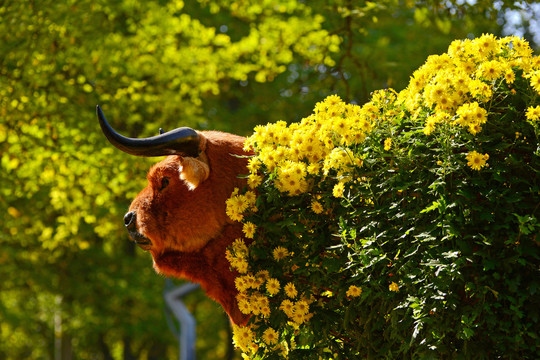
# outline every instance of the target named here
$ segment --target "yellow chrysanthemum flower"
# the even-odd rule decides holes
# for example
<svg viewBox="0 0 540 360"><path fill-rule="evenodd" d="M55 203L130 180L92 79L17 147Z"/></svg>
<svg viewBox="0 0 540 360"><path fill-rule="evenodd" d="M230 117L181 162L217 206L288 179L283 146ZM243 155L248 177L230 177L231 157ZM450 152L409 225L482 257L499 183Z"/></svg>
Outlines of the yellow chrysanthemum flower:
<svg viewBox="0 0 540 360"><path fill-rule="evenodd" d="M391 149L392 143L392 139L390 138L386 138L384 142L384 149L385 151L389 151Z"/></svg>
<svg viewBox="0 0 540 360"><path fill-rule="evenodd" d="M308 187L307 182L305 178L307 172L305 163L289 161L290 160L280 163L277 174L278 176L275 182L276 187L279 191L283 192L287 192L290 196L298 195L307 191Z"/></svg>
<svg viewBox="0 0 540 360"><path fill-rule="evenodd" d="M324 102L327 107L332 106L344 104L341 98L337 95L331 95L325 98Z"/></svg>
<svg viewBox="0 0 540 360"><path fill-rule="evenodd" d="M449 88L445 85L438 82L434 82L426 86L424 92L425 100L428 105L432 106L439 103L442 99L446 99L449 95Z"/></svg>
<svg viewBox="0 0 540 360"><path fill-rule="evenodd" d="M333 196L337 198L339 198L343 196L344 188L345 184L342 182L338 182L334 187L332 191Z"/></svg>
<svg viewBox="0 0 540 360"><path fill-rule="evenodd" d="M258 169L259 170L261 163L258 157L253 157L248 160L247 170L248 169L250 173L257 173Z"/></svg>
<svg viewBox="0 0 540 360"><path fill-rule="evenodd" d="M248 264L246 258L248 254L248 249L243 240L244 239L236 239L233 243L231 249L226 250L225 254L226 258L229 262L232 268L236 269L240 273L246 273L248 268Z"/></svg>
<svg viewBox="0 0 540 360"><path fill-rule="evenodd" d="M265 295L259 294L257 294L252 297L252 300L255 305L261 312L265 309L268 308L269 310L269 299Z"/></svg>
<svg viewBox="0 0 540 360"><path fill-rule="evenodd" d="M279 339L279 334L273 329L269 327L263 333L263 334L262 338L265 343L270 346L273 345L277 344L277 343Z"/></svg>
<svg viewBox="0 0 540 360"><path fill-rule="evenodd" d="M262 284L256 276L252 274L249 274L244 276L247 284L248 284L249 288L256 289L258 289Z"/></svg>
<svg viewBox="0 0 540 360"><path fill-rule="evenodd" d="M389 285L389 290L394 292L398 292L399 291L399 287L397 283L393 282Z"/></svg>
<svg viewBox="0 0 540 360"><path fill-rule="evenodd" d="M309 174L314 175L318 175L321 169L321 167L319 163L318 162L316 163L310 163L307 168L308 175Z"/></svg>
<svg viewBox="0 0 540 360"><path fill-rule="evenodd" d="M279 308L281 310L289 317L293 317L292 316L294 312L294 304L291 300L285 299L287 300L283 300Z"/></svg>
<svg viewBox="0 0 540 360"><path fill-rule="evenodd" d="M248 264L247 260L243 259L241 260L237 260L234 265L232 265L239 273L244 274L248 271Z"/></svg>
<svg viewBox="0 0 540 360"><path fill-rule="evenodd" d="M487 120L487 112L484 108L480 107L476 101L472 103L466 103L461 106L457 109L456 114L460 117L453 122L469 129L469 131L474 134L481 130L480 125L485 123Z"/></svg>
<svg viewBox="0 0 540 360"><path fill-rule="evenodd" d="M235 278L235 285L236 289L240 292L244 292L245 291L249 288L249 284L244 277L245 276L240 276Z"/></svg>
<svg viewBox="0 0 540 360"><path fill-rule="evenodd" d="M311 203L311 207L312 211L316 214L321 214L324 210L324 209L321 203L315 200Z"/></svg>
<svg viewBox="0 0 540 360"><path fill-rule="evenodd" d="M257 174L250 174L248 178L248 185L250 189L254 189L258 187L262 182L262 177Z"/></svg>
<svg viewBox="0 0 540 360"><path fill-rule="evenodd" d="M228 256L228 254L226 254L227 259L229 262L232 268L242 274L247 272L248 266L247 260L246 259Z"/></svg>
<svg viewBox="0 0 540 360"><path fill-rule="evenodd" d="M233 341L236 346L240 348L244 351L248 351L251 345L255 335L250 326L239 326L233 325Z"/></svg>
<svg viewBox="0 0 540 360"><path fill-rule="evenodd" d="M533 88L536 92L540 94L540 71L536 71L529 76L530 78L530 83Z"/></svg>
<svg viewBox="0 0 540 360"><path fill-rule="evenodd" d="M497 40L493 34L482 34L482 36L478 38L473 40L473 47L477 50L479 54L485 57L491 54L499 51L500 46Z"/></svg>
<svg viewBox="0 0 540 360"><path fill-rule="evenodd" d="M296 324L300 325L307 321L308 317L306 315L308 314L295 313L297 312L293 313L292 319Z"/></svg>
<svg viewBox="0 0 540 360"><path fill-rule="evenodd" d="M290 282L285 285L284 290L286 294L289 298L294 298L296 297L298 293L295 286L292 282Z"/></svg>
<svg viewBox="0 0 540 360"><path fill-rule="evenodd" d="M264 306L261 306L259 309L260 315L266 318L268 318L270 316L271 312L270 306L268 305Z"/></svg>
<svg viewBox="0 0 540 360"><path fill-rule="evenodd" d="M362 289L361 288L354 285L351 285L348 290L347 289L346 295L350 297L357 297L361 295L362 291Z"/></svg>
<svg viewBox="0 0 540 360"><path fill-rule="evenodd" d="M279 293L281 287L279 282L278 280L274 278L271 278L267 280L266 287L267 290L270 295L275 295L278 293Z"/></svg>
<svg viewBox="0 0 540 360"><path fill-rule="evenodd" d="M536 107L531 106L527 108L526 117L528 120L532 121L536 121L540 119L540 106L534 106Z"/></svg>
<svg viewBox="0 0 540 360"><path fill-rule="evenodd" d="M251 222L248 221L243 224L242 232L243 231L246 237L252 239L254 236L257 226Z"/></svg>
<svg viewBox="0 0 540 360"><path fill-rule="evenodd" d="M240 221L244 218L243 213L248 209L249 203L244 195L237 195L238 189L236 189L231 196L226 202L226 214L234 221Z"/></svg>
<svg viewBox="0 0 540 360"><path fill-rule="evenodd" d="M488 154L481 154L475 151L472 151L467 154L466 158L468 162L467 164L474 170L479 170L483 167L488 165L486 161L490 158Z"/></svg>
<svg viewBox="0 0 540 360"><path fill-rule="evenodd" d="M232 248L236 256L241 257L246 257L248 254L248 248L243 239L239 238L233 242Z"/></svg>
<svg viewBox="0 0 540 360"><path fill-rule="evenodd" d="M251 306L248 300L246 299L240 299L242 300L238 300L238 307L239 309L242 313L247 315L251 313Z"/></svg>
<svg viewBox="0 0 540 360"><path fill-rule="evenodd" d="M505 71L507 67L502 63L496 60L490 60L492 61L483 62L478 68L477 72L478 76L490 81L498 79L501 75L503 71Z"/></svg>
<svg viewBox="0 0 540 360"><path fill-rule="evenodd" d="M273 258L278 261L279 261L289 256L289 251L285 248L281 246L277 246L279 247L274 248L273 253Z"/></svg>
<svg viewBox="0 0 540 360"><path fill-rule="evenodd" d="M355 165L356 159L354 153L349 149L338 148L334 148L324 159L323 170L324 175L328 175L332 169L338 172L338 174L350 173Z"/></svg>
<svg viewBox="0 0 540 360"><path fill-rule="evenodd" d="M511 84L514 83L515 79L515 74L513 70L512 69L507 69L504 75L505 79L505 80L507 84Z"/></svg>
<svg viewBox="0 0 540 360"><path fill-rule="evenodd" d="M294 305L294 313L297 313L305 315L309 313L309 305L307 301L303 300L298 300Z"/></svg>

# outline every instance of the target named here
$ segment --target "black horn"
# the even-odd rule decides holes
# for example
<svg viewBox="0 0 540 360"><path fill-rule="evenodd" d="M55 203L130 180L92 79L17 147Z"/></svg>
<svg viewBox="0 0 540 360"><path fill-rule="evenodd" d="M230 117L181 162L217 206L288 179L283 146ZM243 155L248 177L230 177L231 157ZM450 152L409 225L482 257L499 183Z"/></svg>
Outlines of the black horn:
<svg viewBox="0 0 540 360"><path fill-rule="evenodd" d="M152 137L139 139L126 137L119 134L108 124L99 105L96 108L97 115L103 132L109 141L115 146L121 150L132 155L149 157L154 156L179 155L194 157L198 156L200 138L196 131L187 127L183 127Z"/></svg>

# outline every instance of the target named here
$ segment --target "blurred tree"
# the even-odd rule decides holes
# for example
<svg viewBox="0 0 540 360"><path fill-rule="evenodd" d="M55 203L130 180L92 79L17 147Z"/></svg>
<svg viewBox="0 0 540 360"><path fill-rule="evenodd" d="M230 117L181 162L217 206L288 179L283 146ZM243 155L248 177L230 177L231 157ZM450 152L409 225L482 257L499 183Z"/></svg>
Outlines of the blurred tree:
<svg viewBox="0 0 540 360"><path fill-rule="evenodd" d="M130 201L145 184L145 171L155 159L132 158L112 148L100 133L95 116L95 104L100 104L115 127L130 136L156 135L159 127L169 130L179 126L216 129L247 135L255 124L279 120L294 121L309 113L315 102L334 92L351 101L362 103L371 91L391 85L399 89L429 54L442 52L452 40L486 32L501 33L505 23L504 12L529 6L527 2L492 1L380 1L316 0L308 2L292 0L236 1L212 0L106 1L87 0L60 2L45 0L38 2L5 2L0 5L0 188L0 291L0 358L81 358L134 358L143 359L176 357L177 345L163 317L162 280L152 272L150 257L137 249L126 239L121 220ZM228 325L221 309L198 293L189 304L199 319L197 350L201 358L225 358L228 348Z"/></svg>

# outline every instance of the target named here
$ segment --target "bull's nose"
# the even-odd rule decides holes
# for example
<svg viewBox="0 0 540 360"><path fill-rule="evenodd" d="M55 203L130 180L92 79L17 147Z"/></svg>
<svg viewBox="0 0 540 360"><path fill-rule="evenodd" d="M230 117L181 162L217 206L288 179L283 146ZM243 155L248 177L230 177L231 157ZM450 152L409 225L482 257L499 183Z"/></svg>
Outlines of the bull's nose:
<svg viewBox="0 0 540 360"><path fill-rule="evenodd" d="M134 227L136 223L136 212L134 211L129 211L124 217L124 221L126 228L130 229Z"/></svg>

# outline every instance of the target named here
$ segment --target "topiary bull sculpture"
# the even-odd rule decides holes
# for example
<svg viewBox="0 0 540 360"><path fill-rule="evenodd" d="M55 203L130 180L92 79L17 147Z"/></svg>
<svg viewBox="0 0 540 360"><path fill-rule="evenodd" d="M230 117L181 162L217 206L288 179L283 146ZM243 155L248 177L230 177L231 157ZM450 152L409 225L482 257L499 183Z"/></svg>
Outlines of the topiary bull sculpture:
<svg viewBox="0 0 540 360"><path fill-rule="evenodd" d="M181 129L146 140L125 139L110 130L98 108L104 131L114 145L127 152L141 156L171 155L149 171L149 184L133 202L125 221L133 239L152 253L157 272L200 282L209 294L223 305L235 325L233 341L251 359L329 359L412 358L416 359L493 358L536 359L540 346L538 320L540 205L540 61L523 39L512 37L498 39L490 34L477 39L452 42L446 54L430 56L424 65L414 73L407 89L377 91L364 106L349 104L332 95L316 105L312 114L293 125L282 121L257 128L247 140L232 135ZM254 150L248 161L228 154L247 155L244 149ZM247 173L246 185L238 176Z"/></svg>

